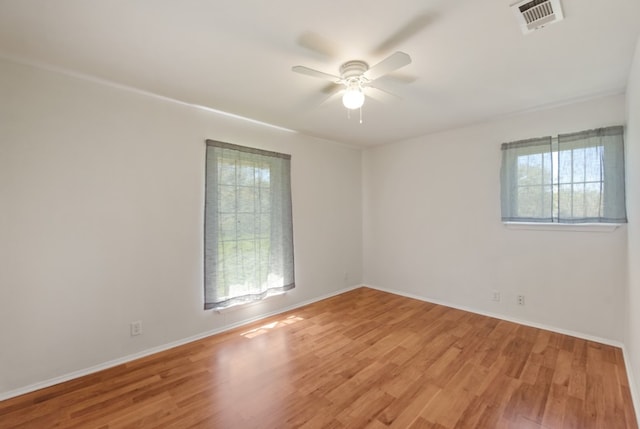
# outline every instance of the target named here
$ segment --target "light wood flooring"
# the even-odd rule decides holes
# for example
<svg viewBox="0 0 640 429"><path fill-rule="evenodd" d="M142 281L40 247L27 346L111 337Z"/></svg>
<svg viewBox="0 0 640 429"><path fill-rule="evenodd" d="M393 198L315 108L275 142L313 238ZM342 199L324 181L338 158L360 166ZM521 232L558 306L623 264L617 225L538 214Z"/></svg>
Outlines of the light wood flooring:
<svg viewBox="0 0 640 429"><path fill-rule="evenodd" d="M287 313L27 395L0 402L0 428L250 428L568 428L637 428L622 355L618 348L369 289L361 288Z"/></svg>

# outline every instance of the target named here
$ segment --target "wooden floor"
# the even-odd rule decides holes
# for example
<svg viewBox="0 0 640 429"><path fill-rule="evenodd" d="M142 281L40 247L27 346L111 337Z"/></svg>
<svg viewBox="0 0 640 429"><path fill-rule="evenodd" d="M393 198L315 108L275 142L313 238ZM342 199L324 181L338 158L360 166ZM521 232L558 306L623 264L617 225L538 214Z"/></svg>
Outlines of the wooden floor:
<svg viewBox="0 0 640 429"><path fill-rule="evenodd" d="M229 332L192 343L101 372L0 403L0 428L156 428L387 428L637 428L621 351L617 348L368 289L362 288Z"/></svg>

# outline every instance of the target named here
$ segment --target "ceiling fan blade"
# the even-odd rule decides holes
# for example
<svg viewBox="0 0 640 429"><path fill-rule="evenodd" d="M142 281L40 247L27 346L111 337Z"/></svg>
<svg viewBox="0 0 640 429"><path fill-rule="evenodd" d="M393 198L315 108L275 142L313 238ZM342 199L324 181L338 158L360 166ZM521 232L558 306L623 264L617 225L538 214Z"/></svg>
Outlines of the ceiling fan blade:
<svg viewBox="0 0 640 429"><path fill-rule="evenodd" d="M381 77L376 80L376 82L381 82L381 81L395 85L410 84L418 80L418 76L401 73L394 73L391 75L386 75Z"/></svg>
<svg viewBox="0 0 640 429"><path fill-rule="evenodd" d="M411 59L409 55L403 52L397 51L369 69L364 73L364 77L372 81L386 74L398 69L411 63Z"/></svg>
<svg viewBox="0 0 640 429"><path fill-rule="evenodd" d="M343 84L329 83L326 86L321 89L321 92L325 94L332 94L346 87Z"/></svg>
<svg viewBox="0 0 640 429"><path fill-rule="evenodd" d="M292 71L302 74L331 81L335 83L339 83L341 79L340 77L326 73L313 69L303 66L292 66Z"/></svg>
<svg viewBox="0 0 640 429"><path fill-rule="evenodd" d="M390 51L422 30L434 20L435 16L433 13L423 13L416 16L410 20L403 26L381 43L373 52L373 54L382 54Z"/></svg>
<svg viewBox="0 0 640 429"><path fill-rule="evenodd" d="M386 103L387 102L400 100L403 98L396 94L376 86L371 85L367 85L365 92L366 96L368 96L380 102Z"/></svg>
<svg viewBox="0 0 640 429"><path fill-rule="evenodd" d="M403 75L398 75L399 72L383 76L377 79L373 82L369 82L368 86L374 87L382 91L387 92L396 96L405 97L403 96L408 95L406 86L416 80L417 78L409 76L405 79Z"/></svg>

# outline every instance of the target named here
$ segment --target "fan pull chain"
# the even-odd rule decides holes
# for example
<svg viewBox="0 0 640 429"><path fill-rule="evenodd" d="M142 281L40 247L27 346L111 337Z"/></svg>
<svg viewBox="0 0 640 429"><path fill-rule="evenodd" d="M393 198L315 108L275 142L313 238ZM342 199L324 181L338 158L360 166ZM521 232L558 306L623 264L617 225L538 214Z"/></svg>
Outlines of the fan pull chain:
<svg viewBox="0 0 640 429"><path fill-rule="evenodd" d="M362 114L362 107L360 107L359 110L359 123L361 124L363 123ZM351 117L350 112L351 114L351 109L347 109L347 117L349 121Z"/></svg>

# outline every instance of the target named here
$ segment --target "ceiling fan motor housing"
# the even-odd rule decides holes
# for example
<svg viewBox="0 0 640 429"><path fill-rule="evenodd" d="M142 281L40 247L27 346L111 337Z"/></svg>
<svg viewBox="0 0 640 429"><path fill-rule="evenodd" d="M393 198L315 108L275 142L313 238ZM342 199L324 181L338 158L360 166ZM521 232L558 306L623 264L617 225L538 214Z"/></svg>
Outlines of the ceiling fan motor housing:
<svg viewBox="0 0 640 429"><path fill-rule="evenodd" d="M354 60L352 61L348 61L341 65L340 70L341 77L346 81L348 81L351 79L360 77L370 68L366 62L358 60Z"/></svg>

